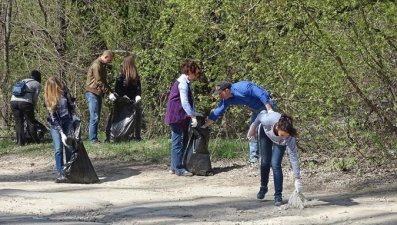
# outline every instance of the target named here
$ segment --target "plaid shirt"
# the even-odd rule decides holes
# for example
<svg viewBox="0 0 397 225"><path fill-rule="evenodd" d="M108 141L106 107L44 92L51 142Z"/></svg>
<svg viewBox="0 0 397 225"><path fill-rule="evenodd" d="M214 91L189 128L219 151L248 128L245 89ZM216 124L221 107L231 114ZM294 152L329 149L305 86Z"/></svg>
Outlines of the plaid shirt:
<svg viewBox="0 0 397 225"><path fill-rule="evenodd" d="M168 98L166 114L165 119L165 124L179 124L183 129L187 130L189 126L190 118L190 117L187 112L186 112L182 106L181 97L181 93L178 87L180 84L180 82L184 82L184 79L178 79L172 86L170 90L170 93ZM187 96L189 104L190 104L191 108L193 108L193 94L190 87L190 83L186 81L188 89Z"/></svg>

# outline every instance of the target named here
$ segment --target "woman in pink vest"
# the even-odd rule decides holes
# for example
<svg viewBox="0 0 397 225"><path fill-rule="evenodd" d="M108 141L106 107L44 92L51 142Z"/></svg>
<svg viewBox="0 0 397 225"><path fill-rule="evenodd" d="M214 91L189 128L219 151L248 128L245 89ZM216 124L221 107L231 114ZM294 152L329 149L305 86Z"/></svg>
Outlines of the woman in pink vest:
<svg viewBox="0 0 397 225"><path fill-rule="evenodd" d="M182 67L180 77L175 81L170 90L170 93L168 97L167 107L165 119L165 123L171 126L171 137L172 141L171 154L171 165L170 172L179 176L191 176L192 174L183 167L182 158L188 142L188 136L189 124L193 127L197 127L197 121L194 106L194 100L193 93L191 89L191 83L199 77L201 70L199 66L193 61L187 61Z"/></svg>

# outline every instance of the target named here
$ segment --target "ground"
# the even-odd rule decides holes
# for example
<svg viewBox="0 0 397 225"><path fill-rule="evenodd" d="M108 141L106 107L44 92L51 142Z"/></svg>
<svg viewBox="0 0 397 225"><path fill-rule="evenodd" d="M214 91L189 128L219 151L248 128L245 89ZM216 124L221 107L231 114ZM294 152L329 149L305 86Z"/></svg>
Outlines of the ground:
<svg viewBox="0 0 397 225"><path fill-rule="evenodd" d="M361 175L338 172L313 172L302 168L304 193L309 202L308 207L304 209L286 208L289 197L293 190L293 179L287 165L284 171L284 207L273 206L273 185L269 186L269 192L263 201L256 199L256 194L259 189L259 167L242 161L224 162L213 162L214 176L178 177L168 173L168 166L164 164L150 164L136 161L122 162L91 159L101 182L96 184L55 184L54 160L50 158L42 159L39 155L35 158L21 157L13 155L2 155L0 159L0 224L129 224L162 225L175 224L208 225L289 224L397 224L397 183L395 170L378 170L372 173L366 172Z"/></svg>

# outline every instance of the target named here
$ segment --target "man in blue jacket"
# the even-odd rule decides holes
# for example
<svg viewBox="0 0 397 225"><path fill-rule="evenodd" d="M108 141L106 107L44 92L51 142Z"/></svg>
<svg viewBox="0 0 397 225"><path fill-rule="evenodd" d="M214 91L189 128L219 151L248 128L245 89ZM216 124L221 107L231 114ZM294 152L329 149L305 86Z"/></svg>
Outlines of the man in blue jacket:
<svg viewBox="0 0 397 225"><path fill-rule="evenodd" d="M213 123L220 117L229 106L236 105L243 105L247 106L252 109L252 112L250 124L254 122L258 114L263 110L271 111L275 110L275 103L268 91L260 86L252 82L248 81L241 81L233 84L227 81L221 81L217 83L213 96L214 95L218 95L221 100L217 108L211 112L207 120L203 126L206 127L210 126ZM258 145L256 141L249 141L250 157L250 162L253 163L257 162L258 158Z"/></svg>

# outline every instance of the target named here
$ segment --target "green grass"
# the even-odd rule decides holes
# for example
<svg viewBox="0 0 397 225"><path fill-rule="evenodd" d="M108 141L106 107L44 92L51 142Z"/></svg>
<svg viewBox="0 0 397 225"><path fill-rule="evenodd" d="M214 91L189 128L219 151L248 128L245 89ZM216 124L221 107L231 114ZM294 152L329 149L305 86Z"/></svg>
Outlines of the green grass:
<svg viewBox="0 0 397 225"><path fill-rule="evenodd" d="M120 143L104 143L99 146L94 146L90 144L86 137L83 137L84 146L92 159L113 159L123 161L130 161L137 160L155 163L163 163L168 162L170 157L171 141L170 139L165 137L153 139L146 139L140 142L135 141ZM227 160L235 159L243 157L248 157L248 145L246 141L236 140L228 140L217 139L213 140L210 140L209 149L211 160L218 160L222 159ZM36 156L40 155L44 157L53 157L53 145L50 137L46 137L46 142L41 144L31 144L20 147L15 145L11 140L7 139L0 140L0 156L8 154L14 154L24 156Z"/></svg>

